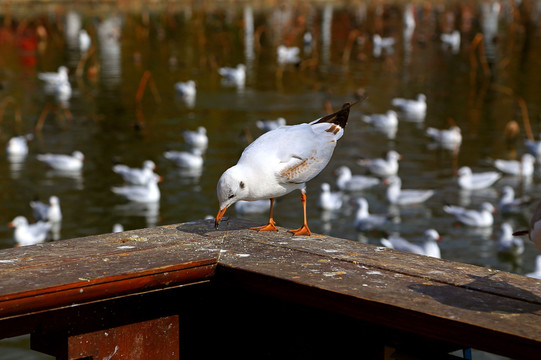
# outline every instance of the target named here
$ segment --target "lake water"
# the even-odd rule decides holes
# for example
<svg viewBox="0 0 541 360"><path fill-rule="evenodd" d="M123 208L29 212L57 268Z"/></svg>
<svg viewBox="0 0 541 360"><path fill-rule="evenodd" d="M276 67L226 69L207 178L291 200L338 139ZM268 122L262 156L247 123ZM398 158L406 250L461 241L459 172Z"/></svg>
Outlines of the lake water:
<svg viewBox="0 0 541 360"><path fill-rule="evenodd" d="M404 13L408 7L402 2L263 2L223 4L219 2L171 2L166 5L126 5L121 7L57 4L33 7L31 13L15 4L2 10L0 36L0 100L5 105L0 124L1 149L13 135L33 133L28 155L22 161L10 161L5 151L0 149L0 249L14 246L13 231L7 224L19 214L33 221L30 200L57 195L64 215L59 240L110 232L114 223L121 223L126 230L202 219L217 212L216 183L222 172L235 163L246 145L263 132L255 126L258 120L284 117L288 124L308 122L326 114L329 106L335 110L363 91L369 98L352 109L348 126L326 170L307 184L308 220L311 231L379 245L381 238L395 232L418 244L425 229L434 228L441 234L441 258L523 274L533 271L538 250L525 238L525 252L517 258L498 254L497 241L501 222L510 222L514 229L526 228L534 203L513 217L497 213L492 227L478 229L457 224L453 217L442 210L445 203L476 208L485 200L497 205L503 185L511 185L517 194L537 199L541 184L538 168L529 180L507 175L486 190L464 192L457 187L456 169L468 165L475 171L494 170L493 159L518 159L526 151L523 103L535 138L540 133L541 50L536 41L540 33L540 2L523 0L521 9L507 1L473 2L414 3L415 28L405 29ZM391 148L402 154L398 173L405 188L434 189L436 194L423 204L394 208L387 203L384 184L363 192L346 194L343 209L329 213L316 208L321 184L326 181L336 191L335 169L346 164L357 174L367 174L356 162L361 158L380 157ZM162 178L160 202L151 205L130 203L110 190L122 184L122 178L111 170L114 161L138 168L147 158L154 161ZM420 92L427 96L427 113L423 121L413 121L399 113L399 124L394 136L377 130L360 120L363 114L382 113L393 108L391 102L394 97L415 98ZM181 150L187 148L181 132L206 127L209 141L201 171L185 171L163 156L166 149ZM377 231L359 232L354 227L355 207L347 201L362 196L368 198L371 213L399 212L400 221ZM72 153L75 149L85 153L84 169L78 174L64 174L52 171L35 157L41 153ZM275 219L281 227L297 228L303 219L298 191L276 200ZM72 95L65 102L46 91L38 73L56 71L60 65L68 66ZM425 133L427 127L448 128L451 120L461 128L463 140L458 153L435 147ZM219 67L246 64L246 80L243 86L226 84L218 73ZM278 45L299 46L301 63L280 65L277 60ZM194 102L187 102L175 92L175 82L194 80L198 89ZM87 29L93 46L85 56L78 43L78 29ZM441 34L459 30L462 42L455 48L442 44ZM394 46L376 51L372 35L394 38ZM248 217L263 225L268 214L240 215L232 208L225 215ZM516 138L508 139L505 130L511 120L521 129ZM144 73L151 74L141 99L136 96ZM313 36L310 45L302 42L306 32Z"/></svg>

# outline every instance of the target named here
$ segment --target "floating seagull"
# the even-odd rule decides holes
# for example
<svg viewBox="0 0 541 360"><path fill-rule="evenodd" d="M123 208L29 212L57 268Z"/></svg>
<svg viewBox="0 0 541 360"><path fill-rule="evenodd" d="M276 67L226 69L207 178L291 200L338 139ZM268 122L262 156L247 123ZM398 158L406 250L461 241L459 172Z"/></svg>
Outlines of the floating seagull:
<svg viewBox="0 0 541 360"><path fill-rule="evenodd" d="M342 194L339 192L331 192L331 186L327 183L321 183L321 192L319 196L318 205L320 209L331 211L335 210L339 210L342 206L343 201L342 200Z"/></svg>
<svg viewBox="0 0 541 360"><path fill-rule="evenodd" d="M529 239L533 242L538 249L541 250L541 200L536 207L533 214L530 219L529 228L528 230L520 230L513 233L514 236L528 235Z"/></svg>
<svg viewBox="0 0 541 360"><path fill-rule="evenodd" d="M37 157L38 160L46 163L51 167L56 170L65 171L76 171L81 170L83 166L83 162L85 158L83 154L79 151L73 151L72 155L58 154L53 154L49 153L45 154L38 154Z"/></svg>
<svg viewBox="0 0 541 360"><path fill-rule="evenodd" d="M464 166L458 169L458 180L457 178L458 185L461 189L470 190L476 190L486 188L491 186L498 180L502 177L501 173L494 171L488 171L484 172L472 173L471 168L467 166Z"/></svg>
<svg viewBox="0 0 541 360"><path fill-rule="evenodd" d="M30 140L34 137L30 134L26 135L13 137L8 140L6 147L6 151L9 156L24 157L28 154L28 147L27 140Z"/></svg>
<svg viewBox="0 0 541 360"><path fill-rule="evenodd" d="M164 153L164 157L176 163L179 167L193 169L199 169L203 167L204 160L201 151L195 148L190 151L179 151L169 150Z"/></svg>
<svg viewBox="0 0 541 360"><path fill-rule="evenodd" d="M506 222L501 224L501 231L498 240L498 252L502 254L507 254L515 257L521 255L524 251L524 244L522 239L518 237L513 237L513 230L510 224Z"/></svg>
<svg viewBox="0 0 541 360"><path fill-rule="evenodd" d="M482 202L480 210L470 209L458 206L446 205L442 208L445 212L454 216L456 220L465 225L475 227L489 227L493 225L494 219L493 215L495 212L495 208L491 203L487 202Z"/></svg>
<svg viewBox="0 0 541 360"><path fill-rule="evenodd" d="M362 159L358 160L358 164L363 167L367 168L371 173L378 176L385 177L396 175L398 171L399 166L398 162L401 158L401 156L397 151L391 150L387 152L386 158L368 159Z"/></svg>
<svg viewBox="0 0 541 360"><path fill-rule="evenodd" d="M374 34L373 37L373 55L378 58L381 54L383 50L384 50L389 53L393 53L393 46L395 43L395 39L391 37L382 37L378 34Z"/></svg>
<svg viewBox="0 0 541 360"><path fill-rule="evenodd" d="M223 78L226 84L230 84L239 86L243 86L245 82L246 72L246 66L243 64L238 64L236 68L226 67L219 68L218 72Z"/></svg>
<svg viewBox="0 0 541 360"><path fill-rule="evenodd" d="M392 98L392 105L400 109L408 118L416 120L424 120L426 113L427 106L426 99L426 95L422 94L419 94L416 100L412 99L398 98Z"/></svg>
<svg viewBox="0 0 541 360"><path fill-rule="evenodd" d="M9 224L10 227L15 228L14 235L14 239L19 246L24 246L37 244L45 241L48 233L51 228L51 224L47 222L39 221L30 225L27 220L24 216L16 216Z"/></svg>
<svg viewBox="0 0 541 360"><path fill-rule="evenodd" d="M156 167L155 163L151 160L145 160L142 165L142 168L131 168L126 165L121 164L117 164L113 166L113 172L119 174L123 178L125 182L135 185L143 185L147 183L154 175L154 171Z"/></svg>
<svg viewBox="0 0 541 360"><path fill-rule="evenodd" d="M287 47L283 45L281 45L277 47L277 59L278 63L282 64L289 63L299 63L300 61L299 55L300 49L297 47Z"/></svg>
<svg viewBox="0 0 541 360"><path fill-rule="evenodd" d="M260 231L277 230L273 217L273 207L274 199L295 190L301 190L301 201L303 208L303 225L298 229L289 231L295 235L311 235L307 224L306 211L306 183L321 172L329 162L337 142L342 137L348 118L351 105L345 102L341 110L308 123L290 126L284 126L272 131L266 132L249 145L243 152L237 164L224 172L217 183L217 192L219 203L219 210L215 220L216 228L229 206L240 200L253 200L270 199L269 224L252 229Z"/></svg>
<svg viewBox="0 0 541 360"><path fill-rule="evenodd" d="M186 82L177 82L173 85L177 93L182 96L189 97L194 97L196 94L196 85L195 81L191 80L190 80Z"/></svg>
<svg viewBox="0 0 541 360"><path fill-rule="evenodd" d="M115 223L113 226L112 231L114 233L123 232L124 230L124 229L123 225L119 223Z"/></svg>
<svg viewBox="0 0 541 360"><path fill-rule="evenodd" d="M37 200L30 201L30 206L33 210L33 216L37 221L54 222L54 223L62 221L62 215L59 198L56 196L50 196L48 204Z"/></svg>
<svg viewBox="0 0 541 360"><path fill-rule="evenodd" d="M195 147L202 150L206 150L208 144L208 140L207 131L205 127L199 125L197 131L193 131L187 130L182 132L185 142L189 145Z"/></svg>
<svg viewBox="0 0 541 360"><path fill-rule="evenodd" d="M68 68L65 66L60 66L57 72L46 72L38 73L38 78L43 81L48 85L56 86L57 85L68 81Z"/></svg>
<svg viewBox="0 0 541 360"><path fill-rule="evenodd" d="M353 175L350 169L346 166L341 166L334 171L337 177L336 184L339 190L352 192L357 191L361 191L379 184L380 180L376 177L360 175Z"/></svg>
<svg viewBox="0 0 541 360"><path fill-rule="evenodd" d="M373 214L369 214L369 206L368 202L365 197L360 197L353 201L357 205L357 210L355 214L354 225L357 231L368 231L376 228L380 228L391 221L391 217L387 215Z"/></svg>
<svg viewBox="0 0 541 360"><path fill-rule="evenodd" d="M112 192L125 197L129 200L134 202L145 203L158 202L160 198L160 191L158 186L158 182L163 181L160 175L154 174L150 180L144 185L128 185L116 187L111 188Z"/></svg>
<svg viewBox="0 0 541 360"><path fill-rule="evenodd" d="M498 206L498 211L502 214L518 213L524 210L525 207L529 205L533 200L529 197L515 198L515 191L511 186L507 185L501 189L501 195Z"/></svg>
<svg viewBox="0 0 541 360"><path fill-rule="evenodd" d="M261 213L269 211L270 207L270 202L266 199L261 199L263 200L247 201L242 200L235 203L235 209L238 214L254 214Z"/></svg>
<svg viewBox="0 0 541 360"><path fill-rule="evenodd" d="M398 124L398 120L397 113L393 110L389 110L383 114L374 114L364 115L361 117L363 121L379 129L397 128Z"/></svg>
<svg viewBox="0 0 541 360"><path fill-rule="evenodd" d="M78 37L78 43L80 51L84 53L88 50L91 44L91 39L88 33L85 29L81 29L79 32Z"/></svg>
<svg viewBox="0 0 541 360"><path fill-rule="evenodd" d="M448 129L437 129L432 127L428 127L425 131L425 134L438 144L441 147L447 149L454 149L458 148L461 144L462 140L461 129L457 126L452 126Z"/></svg>
<svg viewBox="0 0 541 360"><path fill-rule="evenodd" d="M459 30L455 30L450 33L442 33L440 37L441 40L443 44L447 46L455 53L460 49L461 37Z"/></svg>
<svg viewBox="0 0 541 360"><path fill-rule="evenodd" d="M494 161L494 165L497 169L506 174L527 177L531 176L534 172L534 164L536 160L532 154L528 153L524 153L521 158L521 160L509 160L497 159Z"/></svg>
<svg viewBox="0 0 541 360"><path fill-rule="evenodd" d="M535 262L535 267L534 272L529 273L525 274L525 276L538 279L541 279L541 255L537 255Z"/></svg>
<svg viewBox="0 0 541 360"><path fill-rule="evenodd" d="M424 232L424 241L422 245L416 244L411 243L405 239L399 236L394 235L387 238L381 239L381 243L386 247L398 250L410 252L416 254L439 258L441 258L440 249L437 242L441 241L441 237L437 231L433 229L429 229Z"/></svg>
<svg viewBox="0 0 541 360"><path fill-rule="evenodd" d="M389 177L384 181L388 186L386 194L387 199L391 204L404 205L412 204L416 204L424 202L429 198L434 195L434 190L410 189L402 189L401 186L402 186L400 177L394 175Z"/></svg>
<svg viewBox="0 0 541 360"><path fill-rule="evenodd" d="M263 131L266 132L273 130L286 125L286 119L282 117L280 117L275 120L259 120L256 122L256 126Z"/></svg>

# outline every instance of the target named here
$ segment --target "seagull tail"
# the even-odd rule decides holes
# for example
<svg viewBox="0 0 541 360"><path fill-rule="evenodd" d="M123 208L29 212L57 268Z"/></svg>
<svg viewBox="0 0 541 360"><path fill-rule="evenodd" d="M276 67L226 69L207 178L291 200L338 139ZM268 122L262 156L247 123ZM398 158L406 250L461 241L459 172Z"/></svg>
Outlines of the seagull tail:
<svg viewBox="0 0 541 360"><path fill-rule="evenodd" d="M367 96L365 96L352 104L348 102L344 103L342 107L339 111L333 113L325 116L313 122L312 124L323 123L327 122L328 123L332 123L338 125L342 128L346 127L349 115L350 108L356 104L365 100Z"/></svg>

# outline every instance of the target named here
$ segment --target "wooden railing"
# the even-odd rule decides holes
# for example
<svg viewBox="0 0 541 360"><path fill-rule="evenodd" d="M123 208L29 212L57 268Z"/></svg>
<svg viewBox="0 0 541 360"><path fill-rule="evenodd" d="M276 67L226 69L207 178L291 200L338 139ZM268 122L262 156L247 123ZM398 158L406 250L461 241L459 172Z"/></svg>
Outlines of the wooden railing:
<svg viewBox="0 0 541 360"><path fill-rule="evenodd" d="M501 271L416 255L327 236L293 237L284 231L259 233L246 229L252 224L229 218L216 230L210 220L60 241L0 251L0 338L31 333L31 348L64 359L154 359L205 358L229 356L237 358L302 358L313 357L379 359L398 358L404 353L410 358L453 358L447 353L464 348L473 348L518 359L541 359L541 281Z"/></svg>

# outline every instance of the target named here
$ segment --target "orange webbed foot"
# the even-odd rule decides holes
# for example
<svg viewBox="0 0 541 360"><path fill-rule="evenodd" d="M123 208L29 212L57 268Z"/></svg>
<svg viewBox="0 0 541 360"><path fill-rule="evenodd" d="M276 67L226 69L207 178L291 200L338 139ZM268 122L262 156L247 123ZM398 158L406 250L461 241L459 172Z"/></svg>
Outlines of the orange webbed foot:
<svg viewBox="0 0 541 360"><path fill-rule="evenodd" d="M251 230L260 231L278 231L278 230L275 225L276 223L272 220L271 219L267 225L259 226L250 228Z"/></svg>
<svg viewBox="0 0 541 360"><path fill-rule="evenodd" d="M291 230L287 231L293 234L293 236L310 236L311 234L311 232L306 224L303 224L300 228L293 230Z"/></svg>

